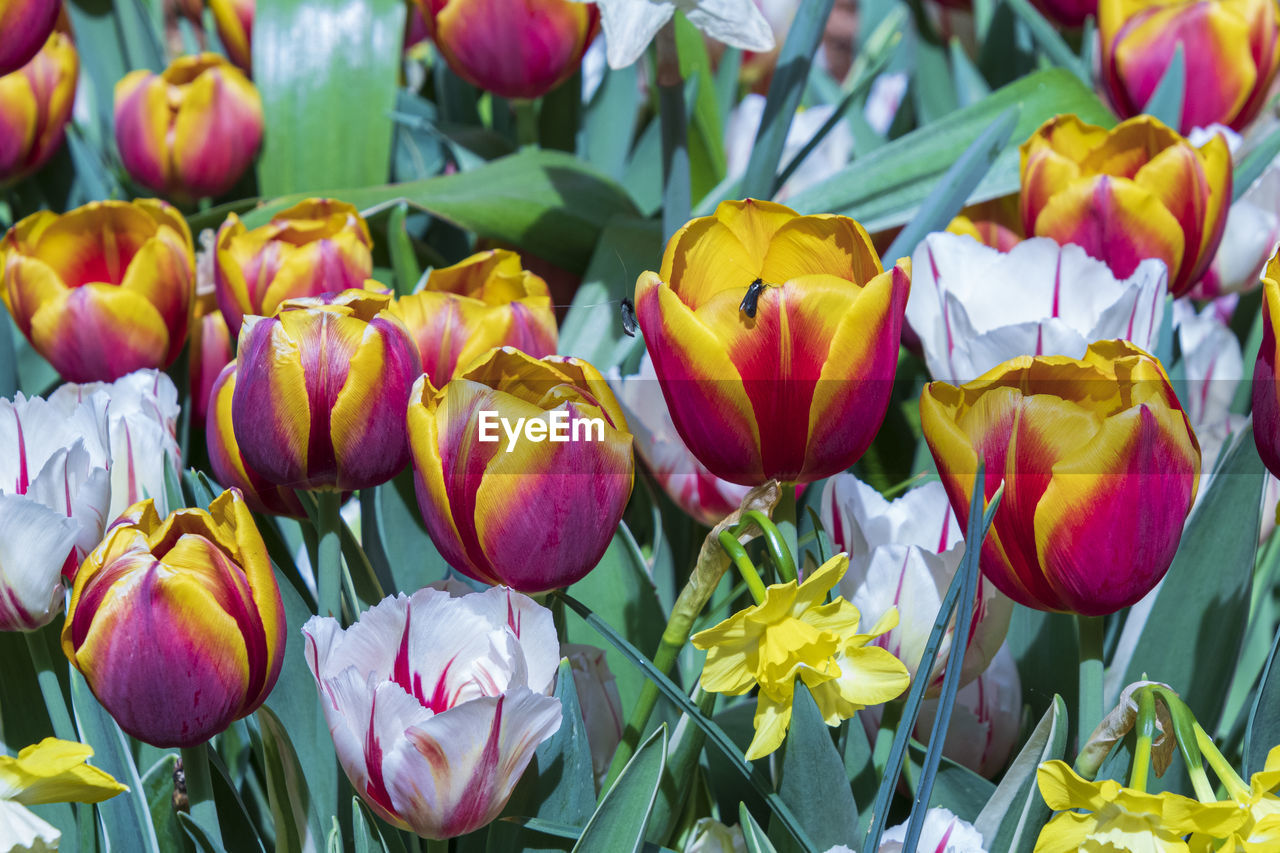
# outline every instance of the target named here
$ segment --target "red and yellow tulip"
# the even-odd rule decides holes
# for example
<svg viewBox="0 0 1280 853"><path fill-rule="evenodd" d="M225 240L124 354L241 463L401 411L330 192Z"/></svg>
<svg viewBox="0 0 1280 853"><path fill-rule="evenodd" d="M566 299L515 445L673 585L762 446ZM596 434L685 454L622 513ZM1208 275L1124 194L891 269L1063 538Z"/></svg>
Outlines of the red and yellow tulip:
<svg viewBox="0 0 1280 853"><path fill-rule="evenodd" d="M1005 491L981 553L981 569L1000 590L1019 603L1041 610L1104 616L1136 602L1154 587L1171 564L1197 490L1201 462L1199 444L1159 362L1127 341L1104 341L1091 344L1082 360L1059 356L1015 357L962 387L934 381L925 387L920 401L922 429L962 528L967 522L973 482L979 461L985 462L985 497L990 499L1003 480Z"/></svg>
<svg viewBox="0 0 1280 853"><path fill-rule="evenodd" d="M1144 258L1160 258L1169 270L1169 291L1179 297L1195 285L1208 268L1221 239L1232 195L1231 155L1225 139L1216 134L1198 149L1153 117L1139 115L1109 130L1084 123L1074 115L1061 115L1047 121L1021 147L1021 200L1023 225L1028 236L1049 236L1061 244L1078 243L1092 256L1108 263L1118 278L1128 278Z"/></svg>
<svg viewBox="0 0 1280 853"><path fill-rule="evenodd" d="M214 281L219 305L233 335L238 334L245 315L271 316L284 300L362 288L372 272L371 237L365 221L353 206L336 200L315 198L305 200L274 215L268 224L249 230L233 212L218 231L214 269Z"/></svg>
<svg viewBox="0 0 1280 853"><path fill-rule="evenodd" d="M0 31L4 36L0 41L0 76L9 74L23 67L39 52L53 30L61 8L61 0L0 0Z"/></svg>
<svg viewBox="0 0 1280 853"><path fill-rule="evenodd" d="M365 290L350 290L326 296L286 301L272 318L253 318L241 331L231 412L234 434L246 466L277 486L305 489L333 488L346 490L370 487L389 480L409 463L405 418L411 387L422 371L418 352L402 323L385 310L390 297Z"/></svg>
<svg viewBox="0 0 1280 853"><path fill-rule="evenodd" d="M277 680L285 652L285 613L263 540L243 499L233 489L216 498L207 510L183 509L161 520L149 499L133 505L115 523L78 571L61 639L65 655L83 675L97 698L128 734L159 747L197 746L261 705Z"/></svg>
<svg viewBox="0 0 1280 853"><path fill-rule="evenodd" d="M551 356L539 360L509 347L491 350L438 391L423 376L414 386L407 414L419 507L431 537L448 563L471 578L532 593L568 586L585 576L603 556L628 500L635 475L632 441L623 413L603 377L590 364L574 358Z"/></svg>
<svg viewBox="0 0 1280 853"><path fill-rule="evenodd" d="M75 97L79 69L78 54L69 36L56 30L36 55L23 67L0 78L0 185L19 179L39 168L52 157L61 144Z"/></svg>
<svg viewBox="0 0 1280 853"><path fill-rule="evenodd" d="M422 291L396 299L389 310L403 321L417 343L424 370L434 388L443 387L456 372L493 347L511 346L537 359L554 353L557 345L557 329L548 289L544 279L522 268L519 255L509 250L489 250L472 256L455 265L432 271Z"/></svg>
<svg viewBox="0 0 1280 853"><path fill-rule="evenodd" d="M1064 27L1073 28L1080 28L1089 16L1096 16L1098 11L1098 0L1034 0L1035 6L1053 21Z"/></svg>
<svg viewBox="0 0 1280 853"><path fill-rule="evenodd" d="M1280 361L1280 348L1277 344L1277 331L1280 327L1280 251L1268 263L1262 279L1264 291L1263 318L1263 339L1255 362L1252 390L1252 404L1254 439L1262 461L1273 474L1280 472L1280 375L1276 368Z"/></svg>
<svg viewBox="0 0 1280 853"><path fill-rule="evenodd" d="M209 0L208 4L213 16L219 38L232 62L247 74L252 74L252 34L256 5L255 0Z"/></svg>
<svg viewBox="0 0 1280 853"><path fill-rule="evenodd" d="M659 273L643 272L636 284L636 313L676 428L694 455L717 477L739 484L759 484L771 479L805 483L844 470L862 455L880 426L888 405L897 363L901 327L910 284L910 259L900 259L893 269L884 271L865 229L851 218L830 215L800 216L789 208L766 201L746 200L721 203L713 216L692 220L669 240Z"/></svg>
<svg viewBox="0 0 1280 853"><path fill-rule="evenodd" d="M186 201L225 194L248 169L260 146L263 130L262 101L256 89L244 74L216 53L179 57L160 76L144 69L127 74L115 87L115 135L122 162L131 176L143 186L177 200Z"/></svg>
<svg viewBox="0 0 1280 853"><path fill-rule="evenodd" d="M65 379L74 382L112 381L137 369L168 366L178 357L188 332L194 294L194 257L189 226L173 207L156 199L95 202L60 215L44 210L17 222L0 242L1 294L19 329Z"/></svg>
<svg viewBox="0 0 1280 853"><path fill-rule="evenodd" d="M1140 114L1163 78L1177 48L1182 45L1185 74L1180 130L1185 135L1193 128L1221 124L1240 131L1260 112L1280 64L1280 7L1275 0L1100 0L1098 7L1102 84L1113 106L1122 117Z"/></svg>
<svg viewBox="0 0 1280 853"><path fill-rule="evenodd" d="M506 98L528 99L541 97L577 71L586 50L599 28L599 15L595 5L565 0L543 0L535 4L522 0L415 0L425 19L431 37L452 70L471 84Z"/></svg>

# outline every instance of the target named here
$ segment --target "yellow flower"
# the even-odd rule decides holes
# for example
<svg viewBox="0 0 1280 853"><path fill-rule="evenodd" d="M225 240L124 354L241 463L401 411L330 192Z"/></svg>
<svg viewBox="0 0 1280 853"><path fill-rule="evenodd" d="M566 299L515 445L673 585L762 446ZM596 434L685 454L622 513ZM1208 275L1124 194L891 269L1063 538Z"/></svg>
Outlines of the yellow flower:
<svg viewBox="0 0 1280 853"><path fill-rule="evenodd" d="M799 585L795 581L768 586L763 601L692 637L694 647L709 651L702 675L703 690L738 696L759 685L754 737L745 755L750 761L769 754L781 745L790 722L795 679L798 674L810 690L827 724L834 726L863 707L886 702L902 693L910 682L907 668L889 652L866 643L897 625L897 611L891 608L869 633L857 634L860 612L840 596L829 603L822 603L848 567L848 555L840 554L825 563Z"/></svg>
<svg viewBox="0 0 1280 853"><path fill-rule="evenodd" d="M83 744L50 737L24 749L16 757L0 756L0 850L57 850L60 832L23 806L58 802L98 803L128 789L104 771L84 763L93 753L92 748Z"/></svg>
<svg viewBox="0 0 1280 853"><path fill-rule="evenodd" d="M1197 832L1190 839L1191 849L1197 853L1216 850L1222 853L1269 853L1280 849L1280 798L1270 792L1280 785L1280 745L1270 750L1263 769L1252 776L1249 788L1245 789L1239 779L1223 780L1233 799L1222 804L1234 806L1246 815L1242 824L1232 830L1220 847L1223 836Z"/></svg>
<svg viewBox="0 0 1280 853"><path fill-rule="evenodd" d="M1153 794L1122 786L1113 780L1088 781L1076 774L1064 761L1051 761L1040 765L1037 776L1040 793L1049 807L1060 812L1042 829L1034 853L1067 853L1071 851L1127 851L1187 853L1190 849L1184 838L1191 831L1221 838L1236 829L1244 821L1244 815L1234 802L1206 804L1168 792Z"/></svg>

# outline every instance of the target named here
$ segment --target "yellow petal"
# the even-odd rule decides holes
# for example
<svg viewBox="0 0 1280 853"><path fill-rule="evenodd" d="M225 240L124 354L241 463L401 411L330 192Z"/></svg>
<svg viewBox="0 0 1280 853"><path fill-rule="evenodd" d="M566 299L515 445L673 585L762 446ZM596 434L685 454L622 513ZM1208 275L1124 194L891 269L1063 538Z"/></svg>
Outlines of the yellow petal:
<svg viewBox="0 0 1280 853"><path fill-rule="evenodd" d="M0 789L7 788L15 793L8 798L29 805L58 802L75 802L94 803L103 801L128 789L102 770L85 763L93 753L92 748L83 744L50 737L20 751L17 757L0 756Z"/></svg>

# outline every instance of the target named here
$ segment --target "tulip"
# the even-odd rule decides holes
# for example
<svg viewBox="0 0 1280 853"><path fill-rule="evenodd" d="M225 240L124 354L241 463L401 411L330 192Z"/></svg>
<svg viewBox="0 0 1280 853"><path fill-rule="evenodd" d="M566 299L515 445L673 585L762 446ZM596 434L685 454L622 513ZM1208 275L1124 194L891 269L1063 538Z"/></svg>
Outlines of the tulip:
<svg viewBox="0 0 1280 853"><path fill-rule="evenodd" d="M89 395L85 400L27 398L19 393L13 401L0 399L0 481L0 631L33 630L49 623L62 609L64 596L63 575L72 576L83 558L98 544L106 521L111 489L107 404L105 394Z"/></svg>
<svg viewBox="0 0 1280 853"><path fill-rule="evenodd" d="M48 737L21 750L16 757L0 756L0 850L16 853L27 851L57 851L61 836L61 831L28 810L25 806L58 802L98 803L129 790L105 771L87 764L87 759L93 755L93 749L85 744Z"/></svg>
<svg viewBox="0 0 1280 853"><path fill-rule="evenodd" d="M1201 464L1199 444L1159 362L1126 341L1092 343L1082 360L1059 356L1014 358L960 388L936 381L926 386L921 398L921 427L961 526L966 525L974 476L980 460L985 461L985 497L989 500L1003 480L1005 491L981 551L980 565L987 578L1012 599L1035 609L1101 616L1134 604L1158 583L1171 563L1196 492Z"/></svg>
<svg viewBox="0 0 1280 853"><path fill-rule="evenodd" d="M0 185L20 179L46 163L60 147L75 97L79 68L78 55L70 37L56 30L41 49L25 66L0 78Z"/></svg>
<svg viewBox="0 0 1280 853"><path fill-rule="evenodd" d="M192 240L187 224L174 208L159 200L94 202L60 215L45 210L24 218L11 228L0 243L2 296L16 323L32 345L67 380L74 382L111 381L138 369L170 366L177 357L185 340L192 308L194 269Z"/></svg>
<svg viewBox="0 0 1280 853"><path fill-rule="evenodd" d="M1098 7L1099 40L1101 47L1101 81L1116 113L1126 118L1141 113L1164 77L1179 45L1183 50L1185 92L1182 105L1180 129L1183 133L1218 122L1240 131L1260 112L1280 63L1280 9L1275 0L1100 0Z"/></svg>
<svg viewBox="0 0 1280 853"><path fill-rule="evenodd" d="M1027 235L1051 237L1061 244L1078 243L1091 256L1106 262L1118 278L1130 277L1144 258L1160 258L1169 270L1169 290L1175 297L1185 294L1205 273L1220 241L1232 195L1231 159L1227 142L1217 133L1198 149L1151 116L1139 116L1123 122L1110 131L1083 123L1073 115L1060 115L1044 123L1021 147L1022 218Z"/></svg>
<svg viewBox="0 0 1280 853"><path fill-rule="evenodd" d="M252 62L251 43L256 4L255 0L209 0L208 4L213 16L219 38L231 61L247 75L252 73Z"/></svg>
<svg viewBox="0 0 1280 853"><path fill-rule="evenodd" d="M177 58L160 76L145 70L130 72L115 87L115 137L124 167L136 181L154 191L182 201L222 195L232 188L252 163L260 145L263 131L262 101L256 89L244 74L218 55L209 53Z"/></svg>
<svg viewBox="0 0 1280 853"><path fill-rule="evenodd" d="M0 76L7 75L23 67L38 53L54 29L61 7L59 0L0 0L0 33L4 33L4 37L0 42Z"/></svg>
<svg viewBox="0 0 1280 853"><path fill-rule="evenodd" d="M217 482L226 487L235 487L240 491L249 507L254 511L300 518L306 517L306 511L294 490L271 483L245 462L234 433L232 414L233 399L236 385L236 363L233 361L224 366L212 385L208 402L208 419L206 423L206 438L210 467Z"/></svg>
<svg viewBox="0 0 1280 853"><path fill-rule="evenodd" d="M366 224L355 208L344 202L326 199L308 199L274 215L268 224L249 231L233 212L218 231L214 269L214 281L219 305L233 336L238 335L245 315L271 316L284 300L362 288L372 272L371 238Z"/></svg>
<svg viewBox="0 0 1280 853"><path fill-rule="evenodd" d="M564 0L541 0L537 4L519 0L415 0L425 19L431 38L454 73L476 86L505 98L532 99L546 94L577 71L586 49L598 30L599 16L595 6Z"/></svg>
<svg viewBox="0 0 1280 853"><path fill-rule="evenodd" d="M537 359L556 352L557 330L548 289L544 279L522 268L519 254L506 250L488 250L474 255L454 265L432 271L422 290L395 300L389 311L402 320L416 341L424 371L434 387L441 388L459 371L493 347L511 346Z"/></svg>
<svg viewBox="0 0 1280 853"><path fill-rule="evenodd" d="M906 317L921 343L932 378L965 383L1014 356L1050 354L1082 357L1089 342L1122 337L1147 350L1156 346L1166 295L1167 272L1160 260L1145 259L1127 279L1118 279L1105 264L1088 256L1079 245L1061 246L1048 238L1032 238L1003 253L955 234L933 233L917 247L912 260L917 282L907 303Z"/></svg>
<svg viewBox="0 0 1280 853"><path fill-rule="evenodd" d="M1063 27L1074 29L1082 27L1086 19L1091 16L1096 17L1098 12L1098 0L1035 0L1036 7L1048 18Z"/></svg>
<svg viewBox="0 0 1280 853"><path fill-rule="evenodd" d="M429 534L446 561L468 577L533 594L571 585L595 567L611 540L631 492L634 470L631 436L621 410L603 377L590 364L574 358L551 356L538 360L509 347L489 351L441 390L434 389L424 375L414 384L407 413L418 503Z"/></svg>
<svg viewBox="0 0 1280 853"><path fill-rule="evenodd" d="M414 380L421 374L420 358L411 338L401 322L385 310L390 297L365 290L349 290L323 297L285 301L273 317L254 318L242 328L231 411L234 436L246 465L272 484L294 488L350 490L374 486L392 478L409 463L409 454L404 415Z"/></svg>
<svg viewBox="0 0 1280 853"><path fill-rule="evenodd" d="M193 419L197 424L206 421L214 384L222 369L234 359L234 347L228 325L220 310L213 308L198 308L192 327L189 372L189 383Z"/></svg>
<svg viewBox="0 0 1280 853"><path fill-rule="evenodd" d="M926 812L920 836L914 849L916 853L987 853L983 836L974 825L942 807L932 807ZM902 823L886 830L876 853L904 853L908 823Z"/></svg>
<svg viewBox="0 0 1280 853"><path fill-rule="evenodd" d="M1017 744L1022 708L1021 684L1016 664L1009 646L1001 646L988 667L977 679L959 689L943 750L944 757L962 765L987 778L997 778ZM934 729L939 700L927 699L923 702L913 733L918 741L927 744Z"/></svg>
<svg viewBox="0 0 1280 853"><path fill-rule="evenodd" d="M597 792L603 787L615 751L622 737L624 721L620 696L614 675L610 669L604 651L598 647L582 644L564 644L561 651L571 665L575 688L587 733Z"/></svg>
<svg viewBox="0 0 1280 853"><path fill-rule="evenodd" d="M263 540L243 499L233 489L217 497L207 510L183 509L161 520L149 499L135 504L111 527L102 543L89 555L77 575L61 637L64 654L83 675L95 696L125 732L140 740L163 748L196 746L258 708L273 688L282 666L285 644L285 613Z"/></svg>
<svg viewBox="0 0 1280 853"><path fill-rule="evenodd" d="M367 610L345 631L333 617L312 617L304 626L305 658L315 680L339 760L357 793L373 812L393 825L432 839L444 839L470 832L497 818L540 743L558 730L562 719L561 702L550 695L560 655L552 613L525 596L500 587L459 597L427 587L410 596L400 593Z"/></svg>
<svg viewBox="0 0 1280 853"><path fill-rule="evenodd" d="M800 216L788 208L770 202L749 200L721 202L713 216L691 220L668 241L660 272L642 272L636 286L636 314L676 428L692 452L717 477L747 486L768 481L809 482L844 470L861 456L878 430L887 409L896 369L903 313L910 286L910 259L901 259L892 270L884 271L867 233L856 221L836 215Z"/></svg>
<svg viewBox="0 0 1280 853"><path fill-rule="evenodd" d="M1262 461L1273 476L1280 477L1280 377L1277 373L1278 353L1276 330L1280 321L1280 251L1269 262L1263 277L1264 298L1263 311L1263 337L1254 367L1252 393L1252 407L1255 442Z"/></svg>
<svg viewBox="0 0 1280 853"><path fill-rule="evenodd" d="M1211 304L1198 313L1188 300L1178 300L1173 303L1173 319L1179 348L1184 379L1186 413L1201 446L1202 472L1199 495L1206 494L1219 455L1228 438L1247 426L1248 416L1230 411L1237 388L1243 377L1244 365L1240 342L1230 328L1215 313L1215 306Z"/></svg>

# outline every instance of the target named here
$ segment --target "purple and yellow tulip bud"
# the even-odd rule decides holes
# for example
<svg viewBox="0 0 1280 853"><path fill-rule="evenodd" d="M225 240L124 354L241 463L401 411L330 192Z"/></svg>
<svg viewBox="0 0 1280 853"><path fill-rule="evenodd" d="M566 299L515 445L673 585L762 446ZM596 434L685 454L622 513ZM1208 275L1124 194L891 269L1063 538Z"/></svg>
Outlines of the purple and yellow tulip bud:
<svg viewBox="0 0 1280 853"><path fill-rule="evenodd" d="M1101 80L1108 97L1120 117L1140 115L1164 76L1179 44L1183 49L1185 89L1179 130L1187 135L1193 128L1219 124L1241 131L1260 112L1280 64L1280 8L1275 0L1099 0L1098 20L1101 49Z"/></svg>
<svg viewBox="0 0 1280 853"><path fill-rule="evenodd" d="M422 291L396 299L389 310L403 321L417 343L424 370L433 387L441 388L461 369L492 348L511 346L537 359L555 353L557 342L557 328L547 285L543 279L522 267L519 255L509 250L489 250L472 256L455 265L432 271Z"/></svg>
<svg viewBox="0 0 1280 853"><path fill-rule="evenodd" d="M910 285L910 258L900 259L892 270L884 270L865 230L851 218L831 215L801 216L780 204L750 200L721 202L713 216L691 220L668 241L660 272L643 272L636 283L636 313L676 429L691 451L714 475L735 484L755 485L771 479L803 483L829 476L851 466L869 446L887 411L896 369L902 323Z"/></svg>
<svg viewBox="0 0 1280 853"><path fill-rule="evenodd" d="M1160 258L1169 270L1169 292L1176 297L1189 291L1207 270L1221 240L1232 195L1232 163L1226 139L1216 134L1198 148L1150 115L1131 118L1110 130L1086 124L1074 115L1060 115L1044 123L1021 147L1021 208L1026 235L1051 237L1061 244L1078 243L1091 256L1106 262L1118 278L1129 278L1144 258Z"/></svg>
<svg viewBox="0 0 1280 853"><path fill-rule="evenodd" d="M285 646L285 612L264 542L242 497L232 489L215 498L208 511L184 508L161 520L149 499L133 505L115 522L100 545L87 557L77 575L61 638L64 653L85 678L96 697L125 732L142 741L165 748L196 746L258 708L273 688L282 666Z"/></svg>
<svg viewBox="0 0 1280 853"><path fill-rule="evenodd" d="M56 30L36 55L22 68L0 78L0 185L19 179L36 170L51 158L62 143L66 124L69 120L76 92L79 69L78 54L69 36Z"/></svg>
<svg viewBox="0 0 1280 853"><path fill-rule="evenodd" d="M252 74L252 57L251 50L253 25L256 8L256 0L208 0L208 4L213 16L219 38L231 61L247 75Z"/></svg>
<svg viewBox="0 0 1280 853"><path fill-rule="evenodd" d="M216 53L177 58L160 76L144 69L127 74L115 87L115 134L121 160L133 179L154 191L181 201L224 195L251 165L261 143L264 122L261 99L256 89L244 74Z"/></svg>
<svg viewBox="0 0 1280 853"><path fill-rule="evenodd" d="M338 294L286 301L272 318L256 317L245 323L239 341L237 378L232 396L231 413L234 435L247 467L257 471L268 482L289 488L350 490L371 487L391 479L410 462L405 420L412 385L422 372L418 351L404 325L386 310L390 297L365 290L348 290Z"/></svg>
<svg viewBox="0 0 1280 853"><path fill-rule="evenodd" d="M1060 356L1018 356L959 388L939 381L926 385L921 398L921 426L962 529L967 523L973 482L979 461L985 462L985 496L989 501L1003 481L1005 491L980 555L982 572L1007 596L1031 608L1093 616L1113 613L1138 601L1161 580L1173 559L1198 487L1201 458L1199 443L1159 361L1126 341L1104 341L1091 344L1082 360Z"/></svg>
<svg viewBox="0 0 1280 853"><path fill-rule="evenodd" d="M1280 470L1280 373L1276 372L1280 360L1280 349L1277 345L1277 330L1280 326L1280 251L1269 260L1262 278L1264 301L1262 310L1263 324L1263 338L1255 363L1252 390L1252 409L1255 442L1260 456L1267 469L1275 476Z"/></svg>
<svg viewBox="0 0 1280 853"><path fill-rule="evenodd" d="M232 416L232 403L236 382L236 363L232 361L224 366L211 386L206 419L206 440L210 466L216 481L224 487L239 489L248 505L253 511L305 519L306 511L293 488L275 486L246 464L235 437Z"/></svg>
<svg viewBox="0 0 1280 853"><path fill-rule="evenodd" d="M603 377L588 362L554 355L538 360L510 347L491 350L438 391L423 376L414 385L407 416L419 506L428 531L441 553L454 568L474 579L532 594L571 585L593 569L607 549L630 495L634 473L633 441L621 409Z"/></svg>
<svg viewBox="0 0 1280 853"><path fill-rule="evenodd" d="M541 0L537 4L519 0L416 0L433 41L453 72L474 85L506 98L533 99L545 94L576 72L586 50L599 29L599 14L594 4L561 0Z"/></svg>
<svg viewBox="0 0 1280 853"><path fill-rule="evenodd" d="M238 334L245 315L271 316L284 300L362 288L372 272L372 240L366 223L353 205L331 199L307 199L273 216L270 223L250 231L233 212L218 231L214 268L214 280L218 303L233 335Z"/></svg>
<svg viewBox="0 0 1280 853"><path fill-rule="evenodd" d="M172 206L152 198L130 202L116 201L94 202L61 215L44 210L19 221L0 242L0 294L19 328L34 347L68 382L111 381L139 369L170 366L179 354L187 336L194 295L194 260L191 234L185 221Z"/></svg>
<svg viewBox="0 0 1280 853"><path fill-rule="evenodd" d="M0 33L4 34L0 42L0 77L22 69L41 49L53 31L61 9L61 0L0 0Z"/></svg>
<svg viewBox="0 0 1280 853"><path fill-rule="evenodd" d="M224 367L234 359L234 345L227 323L212 298L212 292L198 296L191 331L191 342L188 377L192 413L195 423L202 423L206 420L213 387Z"/></svg>

